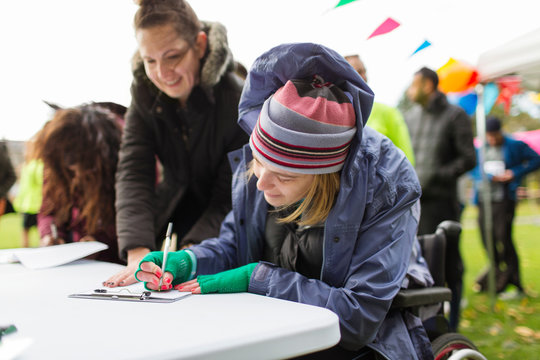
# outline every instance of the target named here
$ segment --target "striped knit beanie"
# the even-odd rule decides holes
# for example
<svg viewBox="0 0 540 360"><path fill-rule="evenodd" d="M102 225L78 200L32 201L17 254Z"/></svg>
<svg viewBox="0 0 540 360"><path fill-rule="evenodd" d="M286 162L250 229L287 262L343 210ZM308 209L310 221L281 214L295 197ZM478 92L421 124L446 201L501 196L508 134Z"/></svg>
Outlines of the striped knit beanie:
<svg viewBox="0 0 540 360"><path fill-rule="evenodd" d="M356 132L356 118L353 106L350 100L342 90L333 84L325 83L318 77L314 77L314 81L298 80L290 80L265 101L261 111L256 125L250 137L250 146L253 152L258 158L286 171L307 174L320 174L336 172L342 169L351 142Z"/></svg>

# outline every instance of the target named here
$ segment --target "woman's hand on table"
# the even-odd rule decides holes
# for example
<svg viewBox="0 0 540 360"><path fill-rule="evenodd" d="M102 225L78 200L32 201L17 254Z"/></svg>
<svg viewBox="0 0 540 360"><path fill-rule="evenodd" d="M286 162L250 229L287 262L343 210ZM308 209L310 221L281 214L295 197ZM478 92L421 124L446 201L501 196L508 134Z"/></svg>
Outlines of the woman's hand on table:
<svg viewBox="0 0 540 360"><path fill-rule="evenodd" d="M175 289L182 292L190 292L193 294L201 294L201 289L197 279L194 279L175 286L174 287Z"/></svg>
<svg viewBox="0 0 540 360"><path fill-rule="evenodd" d="M149 248L144 248L140 247L128 251L128 262L126 268L111 277L103 282L103 286L110 287L125 286L133 284L137 282L134 276L135 273L138 269L139 263L144 257L144 256L150 252Z"/></svg>
<svg viewBox="0 0 540 360"><path fill-rule="evenodd" d="M43 247L56 245L65 244L65 240L61 238L54 238L49 234L40 239L40 246Z"/></svg>

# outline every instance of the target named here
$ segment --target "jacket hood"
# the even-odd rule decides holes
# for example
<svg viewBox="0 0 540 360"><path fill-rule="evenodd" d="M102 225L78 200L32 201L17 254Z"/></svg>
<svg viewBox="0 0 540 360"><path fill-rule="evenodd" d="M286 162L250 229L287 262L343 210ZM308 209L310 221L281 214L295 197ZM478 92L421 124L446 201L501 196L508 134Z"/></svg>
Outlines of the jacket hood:
<svg viewBox="0 0 540 360"><path fill-rule="evenodd" d="M234 61L232 53L228 46L227 31L223 25L217 22L210 22L202 21L203 26L203 30L207 35L208 42L207 51L201 62L201 66L200 81L199 85L210 98L213 98L213 87L218 84L225 73L234 69ZM150 84L154 87L156 92L160 92L152 83L145 73L143 61L138 51L134 55L132 61L132 69L135 80L145 82Z"/></svg>
<svg viewBox="0 0 540 360"><path fill-rule="evenodd" d="M360 142L362 135L362 130L368 119L373 102L374 95L372 91L354 69L340 54L322 45L310 43L292 43L277 46L266 52L256 59L248 74L241 97L239 105L239 125L250 135L255 126L264 101L281 87L290 79L310 79L315 75L321 76L325 82L331 82L343 90L351 99L356 115L357 137Z"/></svg>
<svg viewBox="0 0 540 360"><path fill-rule="evenodd" d="M234 69L234 61L232 53L228 45L227 34L227 30L222 24L215 22L203 22L203 31L207 32L208 42L208 50L203 60L201 72L200 85L207 94L211 94L214 86L218 84L218 83L225 73Z"/></svg>

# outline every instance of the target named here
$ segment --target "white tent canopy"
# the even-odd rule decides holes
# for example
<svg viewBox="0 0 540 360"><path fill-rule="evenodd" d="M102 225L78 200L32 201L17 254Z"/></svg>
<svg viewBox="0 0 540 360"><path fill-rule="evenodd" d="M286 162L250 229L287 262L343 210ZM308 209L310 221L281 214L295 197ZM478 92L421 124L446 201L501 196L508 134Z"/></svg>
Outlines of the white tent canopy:
<svg viewBox="0 0 540 360"><path fill-rule="evenodd" d="M520 75L522 82L522 86L531 90L540 91L540 28L523 35L507 43L485 52L479 56L477 68L479 73L481 82L487 82L505 75Z"/></svg>

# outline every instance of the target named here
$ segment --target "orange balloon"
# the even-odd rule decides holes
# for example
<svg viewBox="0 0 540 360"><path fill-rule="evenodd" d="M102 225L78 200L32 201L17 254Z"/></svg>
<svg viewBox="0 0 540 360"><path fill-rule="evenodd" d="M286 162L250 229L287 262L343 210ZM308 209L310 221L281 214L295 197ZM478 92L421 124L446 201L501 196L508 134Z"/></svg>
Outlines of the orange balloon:
<svg viewBox="0 0 540 360"><path fill-rule="evenodd" d="M478 83L478 72L472 67L460 61L450 58L447 63L437 70L439 78L439 88L443 93L456 92L462 92L474 86Z"/></svg>

